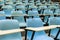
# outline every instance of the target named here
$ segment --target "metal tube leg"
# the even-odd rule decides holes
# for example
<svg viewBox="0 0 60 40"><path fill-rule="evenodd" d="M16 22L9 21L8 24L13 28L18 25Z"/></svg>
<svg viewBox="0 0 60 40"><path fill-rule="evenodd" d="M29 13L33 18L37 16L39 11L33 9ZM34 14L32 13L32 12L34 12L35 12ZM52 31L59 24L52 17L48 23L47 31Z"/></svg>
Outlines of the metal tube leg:
<svg viewBox="0 0 60 40"><path fill-rule="evenodd" d="M27 30L25 30L25 40L27 40Z"/></svg>
<svg viewBox="0 0 60 40"><path fill-rule="evenodd" d="M34 30L32 34L31 40L33 40L35 32Z"/></svg>

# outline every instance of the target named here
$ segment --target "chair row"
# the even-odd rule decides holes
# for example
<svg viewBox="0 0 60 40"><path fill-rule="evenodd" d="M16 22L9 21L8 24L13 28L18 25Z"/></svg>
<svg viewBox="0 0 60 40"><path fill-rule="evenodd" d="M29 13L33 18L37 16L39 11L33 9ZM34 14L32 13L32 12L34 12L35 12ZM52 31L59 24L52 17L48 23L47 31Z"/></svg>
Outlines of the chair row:
<svg viewBox="0 0 60 40"><path fill-rule="evenodd" d="M33 28L33 30L36 30L36 32L34 31L36 33L34 34L33 40L40 40L43 39L43 40L54 40L55 37L55 38L60 40L60 35L58 35L58 37L55 36L56 36L58 32L60 29L59 28L56 28L56 26L54 27L53 26L50 26L50 27L48 26L47 27L49 27L50 30L50 27L52 27L51 29L53 29L50 31L50 36L47 35L46 32L44 31L44 29L43 30L44 26L43 25L45 24L42 21L40 18L29 18L29 19L28 18L26 22L27 23L27 26L26 26L29 29L29 26L30 28ZM2 31L2 30L12 30L12 29L20 29L19 22L17 20L8 19L8 20L0 20L0 30ZM0 36L0 40L22 40L22 38L21 38L21 33L20 32L9 34L8 35L2 35ZM59 17L51 17L51 18L50 17L48 23L49 23L49 25L60 25L60 18ZM31 40L31 36L33 32L32 31L27 31L27 38L28 38L28 40ZM40 31L37 31L39 29ZM38 29L36 29L37 27ZM51 37L52 34L52 37ZM56 19L54 20L54 19ZM17 31L19 31L17 30ZM24 25L24 24L23 24ZM34 29L35 28L35 29ZM40 28L40 29L39 29ZM46 29L46 28L45 28ZM47 28L48 29L48 28ZM32 30L32 29L31 29ZM41 30L40 30L41 29Z"/></svg>
<svg viewBox="0 0 60 40"><path fill-rule="evenodd" d="M34 10L30 10L29 9L28 14L23 13L20 9L20 11L11 11L13 12L8 11L8 10L4 12L5 11L0 11L0 20L5 19L7 18L5 17L10 17L16 19L20 22L24 22L25 24L24 20L24 16L28 16L30 18L34 17L35 18L41 18L38 16L45 16L43 18L45 19L43 20L45 23L48 22L48 18L53 17L54 17L54 15L58 16L56 17L60 16L59 12L60 14L60 11L58 10L60 10L60 9L59 9L56 10L56 14L53 14L53 12L51 10L47 9L45 10L43 14L40 15L37 10L32 9ZM47 13L47 11L48 11L48 12ZM5 15L5 13L6 13L6 14ZM9 14L8 15L8 13L9 13ZM10 13L11 13L11 14L10 15ZM26 18L25 17L25 19L26 19Z"/></svg>
<svg viewBox="0 0 60 40"><path fill-rule="evenodd" d="M9 3L11 4L7 3L2 5L0 3L0 5L4 7L1 8L7 8L8 7L12 9L19 9L28 10L35 7L33 6L37 6L35 8L41 9L42 8L46 9L48 5L48 8L52 9L55 8L53 9L59 8L59 3L54 3L50 4L50 3L43 4L41 3L34 5L34 3L31 3L27 4L20 2L15 3L17 4L13 4Z"/></svg>
<svg viewBox="0 0 60 40"><path fill-rule="evenodd" d="M14 2L12 3L17 2L21 2L26 3L31 2L32 3L36 2L37 3L41 2L45 2L47 1L45 0L0 0L2 2ZM51 2L51 0L46 0L49 2Z"/></svg>
<svg viewBox="0 0 60 40"><path fill-rule="evenodd" d="M8 15L11 15L12 12L17 11L21 11L25 14L31 14L35 13L38 14L36 13L41 14L59 14L60 12L60 8L55 9L51 9L45 8L47 9L39 9L38 11L36 7L33 8L28 10L29 11L25 10L23 9L25 8L18 10L20 9L15 10L11 8L5 8L2 10L1 9L0 14L1 13L3 13L4 12L7 16ZM6 7L7 7L7 6L6 5ZM2 11L4 11L2 12L1 12Z"/></svg>

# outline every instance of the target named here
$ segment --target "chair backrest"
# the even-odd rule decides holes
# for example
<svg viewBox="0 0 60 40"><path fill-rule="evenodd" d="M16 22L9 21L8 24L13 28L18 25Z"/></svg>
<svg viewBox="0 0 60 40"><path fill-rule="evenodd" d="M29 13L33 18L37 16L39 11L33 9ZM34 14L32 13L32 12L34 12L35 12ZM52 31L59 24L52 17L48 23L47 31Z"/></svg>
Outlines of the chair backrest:
<svg viewBox="0 0 60 40"><path fill-rule="evenodd" d="M2 7L4 12L5 12L6 15L11 15L11 11L13 11L14 10L12 6L10 5L6 5Z"/></svg>
<svg viewBox="0 0 60 40"><path fill-rule="evenodd" d="M49 22L48 20L49 25L60 25L60 17L53 17L49 18ZM54 19L54 20L53 21L53 19Z"/></svg>
<svg viewBox="0 0 60 40"><path fill-rule="evenodd" d="M45 9L43 14L47 15L51 15L49 16L45 16L44 21L47 22L48 22L48 18L50 17L54 17L53 12L51 9Z"/></svg>
<svg viewBox="0 0 60 40"><path fill-rule="evenodd" d="M3 5L4 4L4 0L0 0L0 5Z"/></svg>
<svg viewBox="0 0 60 40"><path fill-rule="evenodd" d="M11 14L12 15L14 19L18 20L20 22L26 22L24 20L24 16L22 15L24 15L22 11L12 11Z"/></svg>
<svg viewBox="0 0 60 40"><path fill-rule="evenodd" d="M4 11L0 11L0 20L6 19L5 18L5 12Z"/></svg>
<svg viewBox="0 0 60 40"><path fill-rule="evenodd" d="M22 3L18 5L17 4L16 9L21 10L22 10L23 13L27 13L25 11L25 7Z"/></svg>
<svg viewBox="0 0 60 40"><path fill-rule="evenodd" d="M56 9L54 14L59 14L60 16L60 9Z"/></svg>
<svg viewBox="0 0 60 40"><path fill-rule="evenodd" d="M8 30L15 29L19 29L19 22L16 20L0 20L0 30ZM21 40L21 34L19 33L12 33L14 34L3 35L5 36L0 36L0 40L8 40L6 39L10 40L19 39Z"/></svg>
<svg viewBox="0 0 60 40"><path fill-rule="evenodd" d="M60 25L60 17L53 17L49 18L49 22L48 20L49 25ZM55 36L56 38L56 34L57 34L59 29L57 28L52 30L51 31L51 35ZM59 36L58 37L59 39Z"/></svg>
<svg viewBox="0 0 60 40"><path fill-rule="evenodd" d="M42 27L43 25L43 23L41 19L39 18L32 18L34 19L30 18L26 20L27 26L28 27L34 27L32 28ZM40 35L46 35L44 31L38 31L40 32L36 32L35 37L39 36ZM31 34L30 30L29 32L28 30L28 36L30 39Z"/></svg>
<svg viewBox="0 0 60 40"><path fill-rule="evenodd" d="M37 10L30 10L29 12L28 10L28 15L31 16L33 16L35 18L39 18L38 14L39 14Z"/></svg>
<svg viewBox="0 0 60 40"><path fill-rule="evenodd" d="M28 27L39 27L43 26L43 23L41 19L39 18L29 18L28 20L27 18L27 23Z"/></svg>
<svg viewBox="0 0 60 40"><path fill-rule="evenodd" d="M53 14L53 11L50 9L45 9L44 14Z"/></svg>

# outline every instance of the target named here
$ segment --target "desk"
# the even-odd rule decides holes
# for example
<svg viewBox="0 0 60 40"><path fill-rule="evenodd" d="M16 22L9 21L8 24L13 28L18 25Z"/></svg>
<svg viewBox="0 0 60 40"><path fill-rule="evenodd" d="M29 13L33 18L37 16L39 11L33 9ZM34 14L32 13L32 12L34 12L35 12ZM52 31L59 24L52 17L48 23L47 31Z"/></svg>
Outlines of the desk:
<svg viewBox="0 0 60 40"><path fill-rule="evenodd" d="M31 27L25 28L28 30L34 31L38 31L47 30L52 29L57 27L57 25L53 25L49 26L39 27L35 28Z"/></svg>
<svg viewBox="0 0 60 40"><path fill-rule="evenodd" d="M27 31L30 30L28 31L33 31L33 33L31 39L32 40L33 40L33 39L35 32L42 31L43 30L47 30L57 28L57 25L52 25L50 26L39 27L35 28L29 27L24 29L26 29L26 33L25 38L26 36L25 40L26 40L27 36Z"/></svg>
<svg viewBox="0 0 60 40"><path fill-rule="evenodd" d="M13 29L11 30L0 30L0 35L12 34L13 33L19 32L23 32L25 30L23 29Z"/></svg>

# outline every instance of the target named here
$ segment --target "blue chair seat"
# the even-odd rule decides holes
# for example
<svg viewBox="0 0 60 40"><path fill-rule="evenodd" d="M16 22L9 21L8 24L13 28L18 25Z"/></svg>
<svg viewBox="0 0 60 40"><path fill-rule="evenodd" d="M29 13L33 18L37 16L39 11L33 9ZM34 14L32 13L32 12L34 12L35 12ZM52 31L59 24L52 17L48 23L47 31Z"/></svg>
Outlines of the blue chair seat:
<svg viewBox="0 0 60 40"><path fill-rule="evenodd" d="M52 38L47 36L41 35L43 36L38 36L34 39L32 40L55 40Z"/></svg>

